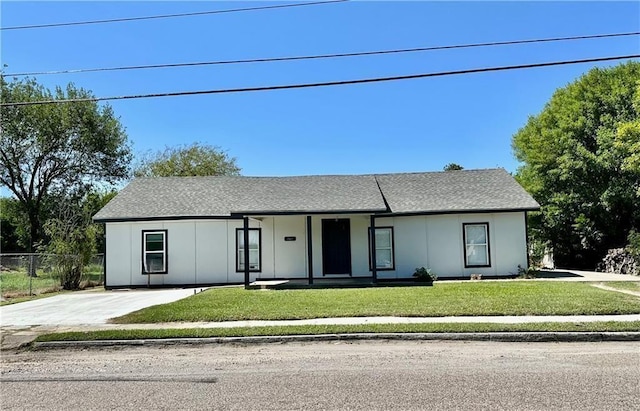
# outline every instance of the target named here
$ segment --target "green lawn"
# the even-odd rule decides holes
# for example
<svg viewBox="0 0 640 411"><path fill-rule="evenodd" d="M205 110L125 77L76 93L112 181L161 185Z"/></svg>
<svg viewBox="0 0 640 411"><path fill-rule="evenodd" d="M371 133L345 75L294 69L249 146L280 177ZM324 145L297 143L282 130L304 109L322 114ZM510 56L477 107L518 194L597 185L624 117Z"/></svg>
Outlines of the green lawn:
<svg viewBox="0 0 640 411"><path fill-rule="evenodd" d="M419 333L468 332L534 332L538 331L557 332L585 332L640 331L640 322L594 322L592 323L541 323L519 324L473 323L417 324L378 324L356 325L331 325L285 326L221 328L172 329L146 330L142 329L128 330L112 330L81 332L69 332L40 335L35 341L75 341L179 338L263 336L333 334L356 333Z"/></svg>
<svg viewBox="0 0 640 411"><path fill-rule="evenodd" d="M593 287L586 283L519 281L499 282L468 282L458 283L436 282L433 287L390 287L368 288L281 290L262 291L239 288L221 288L211 289L189 298L168 304L150 307L115 319L115 323L148 323L186 321L268 320L317 318L328 317L393 316L538 315L584 315L640 313L640 298Z"/></svg>

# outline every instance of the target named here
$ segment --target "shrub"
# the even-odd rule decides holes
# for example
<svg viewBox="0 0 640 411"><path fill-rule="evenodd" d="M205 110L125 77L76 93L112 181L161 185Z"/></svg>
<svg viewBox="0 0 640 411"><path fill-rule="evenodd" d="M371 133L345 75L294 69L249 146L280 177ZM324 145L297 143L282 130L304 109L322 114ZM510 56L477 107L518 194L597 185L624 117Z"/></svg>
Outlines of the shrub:
<svg viewBox="0 0 640 411"><path fill-rule="evenodd" d="M532 279L537 277L538 271L533 267L531 267L525 268L518 264L517 269L517 274L518 278L528 279Z"/></svg>
<svg viewBox="0 0 640 411"><path fill-rule="evenodd" d="M414 272L413 277L416 277L418 281L422 281L431 282L436 280L437 276L431 269L423 267L418 267L420 268L416 268Z"/></svg>
<svg viewBox="0 0 640 411"><path fill-rule="evenodd" d="M636 232L635 230L631 230L627 238L627 244L626 249L636 261L636 262L640 264L640 233Z"/></svg>

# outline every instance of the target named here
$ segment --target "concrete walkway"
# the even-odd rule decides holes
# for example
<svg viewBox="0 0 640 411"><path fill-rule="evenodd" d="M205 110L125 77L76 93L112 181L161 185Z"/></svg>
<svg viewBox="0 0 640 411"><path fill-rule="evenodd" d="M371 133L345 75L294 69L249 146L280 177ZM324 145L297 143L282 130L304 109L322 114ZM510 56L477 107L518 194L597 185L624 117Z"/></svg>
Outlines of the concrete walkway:
<svg viewBox="0 0 640 411"><path fill-rule="evenodd" d="M412 324L435 323L482 323L515 324L549 322L567 322L572 323L622 321L640 321L640 314L632 314L628 315L600 315L552 316L471 316L449 317L358 317L324 318L297 320L277 320L269 321L263 320L212 322L180 322L145 324L105 324L93 325L57 326L2 326L2 340L0 346L1 350L14 349L31 342L39 335L47 333L75 331L79 332L109 330L158 329L218 328L251 327L309 325L348 325L371 324Z"/></svg>

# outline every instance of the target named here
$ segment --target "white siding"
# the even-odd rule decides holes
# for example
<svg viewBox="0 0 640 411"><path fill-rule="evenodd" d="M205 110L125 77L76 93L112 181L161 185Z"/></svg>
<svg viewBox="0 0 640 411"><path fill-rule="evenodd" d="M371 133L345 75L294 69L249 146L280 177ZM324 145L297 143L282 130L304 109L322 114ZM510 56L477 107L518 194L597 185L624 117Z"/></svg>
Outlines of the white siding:
<svg viewBox="0 0 640 411"><path fill-rule="evenodd" d="M429 267L429 260L427 242L427 232L426 219L423 217L397 217L393 219L395 247L395 266L396 270L388 272L384 271L378 273L378 278L410 278L417 267ZM376 226L382 226L385 224L381 221L376 221Z"/></svg>
<svg viewBox="0 0 640 411"><path fill-rule="evenodd" d="M121 223L108 223L105 230L107 255L106 253L106 267L108 275L106 277L106 286L110 286L127 285L132 284L132 268L131 264L133 249L131 243L131 224Z"/></svg>
<svg viewBox="0 0 640 411"><path fill-rule="evenodd" d="M526 230L525 218L524 213L505 213L498 216L494 220L493 234L496 238L493 242L495 250L494 254L496 257L495 265L498 274L506 274L517 273L517 266L527 267Z"/></svg>
<svg viewBox="0 0 640 411"><path fill-rule="evenodd" d="M196 247L197 247L195 226L198 223L194 221L165 222L162 227L167 230L168 273L164 275L153 275L151 280L162 279L164 284L196 284Z"/></svg>
<svg viewBox="0 0 640 411"><path fill-rule="evenodd" d="M431 267L440 278L467 276L476 273L490 276L516 273L518 264L525 267L527 262L524 212L392 217L376 219L376 227L394 227L394 250L395 270L377 272L380 279L409 278L417 267ZM190 284L241 283L245 280L242 272L236 272L236 229L243 226L242 220L187 220L175 221L106 223L106 244L107 286L145 286L149 278L142 274L142 230L167 230L168 273L150 276L153 285ZM261 228L261 273L251 273L251 281L257 278L304 278L308 276L306 216L274 216L250 218L250 228ZM369 215L313 215L312 222L313 270L315 278L323 278L322 255L322 219L348 218L350 222L352 277L370 277L368 231L370 220ZM490 268L464 268L463 223L489 223ZM284 237L296 237L295 241L285 241Z"/></svg>
<svg viewBox="0 0 640 411"><path fill-rule="evenodd" d="M303 278L307 277L306 240L306 216L283 216L274 218L274 234L271 240L273 246L274 276L280 278ZM295 237L295 241L285 241L284 236L289 237Z"/></svg>
<svg viewBox="0 0 640 411"><path fill-rule="evenodd" d="M229 273L227 263L227 257L229 248L233 248L236 244L230 240L227 235L227 221L223 220L217 220L215 221L200 221L195 223L195 251L196 271L195 275L196 283L224 283L229 282Z"/></svg>

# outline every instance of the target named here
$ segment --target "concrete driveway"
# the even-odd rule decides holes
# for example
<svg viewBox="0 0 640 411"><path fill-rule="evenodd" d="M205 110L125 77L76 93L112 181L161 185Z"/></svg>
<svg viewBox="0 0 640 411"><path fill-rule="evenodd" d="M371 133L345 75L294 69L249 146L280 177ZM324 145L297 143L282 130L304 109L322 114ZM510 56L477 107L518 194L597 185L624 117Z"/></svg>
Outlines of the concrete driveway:
<svg viewBox="0 0 640 411"><path fill-rule="evenodd" d="M84 325L105 324L108 319L119 316L150 306L172 302L188 297L204 288L190 289L181 289L143 290L137 291L126 290L95 292L96 291L69 293L0 307L0 323L1 327L14 326L59 325Z"/></svg>
<svg viewBox="0 0 640 411"><path fill-rule="evenodd" d="M563 269L548 270L544 269L539 272L535 280L565 281L586 282L605 282L609 281L640 282L640 276L600 272Z"/></svg>

